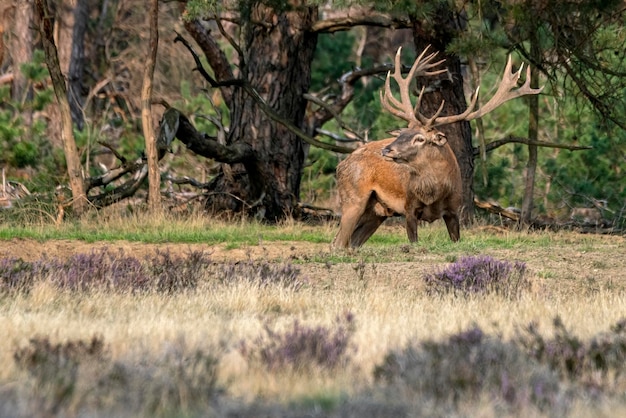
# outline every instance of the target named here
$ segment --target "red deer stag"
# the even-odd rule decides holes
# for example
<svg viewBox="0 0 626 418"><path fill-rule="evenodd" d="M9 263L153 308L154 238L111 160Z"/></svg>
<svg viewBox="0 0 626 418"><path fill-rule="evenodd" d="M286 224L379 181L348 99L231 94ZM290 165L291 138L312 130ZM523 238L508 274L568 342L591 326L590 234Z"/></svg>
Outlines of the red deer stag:
<svg viewBox="0 0 626 418"><path fill-rule="evenodd" d="M359 148L337 166L337 186L342 215L339 230L331 245L338 248L359 247L371 236L387 217L405 214L407 235L410 242L417 242L418 220L432 222L437 219L444 218L451 241L459 241L459 215L462 203L462 183L458 163L445 135L435 127L462 121L469 121L483 116L507 101L524 95L539 94L543 88L536 89L530 88L530 69L528 69L525 82L521 87L517 85L523 66L513 74L510 55L503 76L493 97L481 107L475 110L478 97L477 88L466 111L458 115L440 116L444 106L443 101L436 113L429 118L419 112L424 89L420 92L414 108L410 98L410 84L415 76L431 76L443 73L447 69L433 70L444 61L433 62L437 52L426 55L428 47L417 57L406 77L402 77L399 48L396 55L394 72L387 74L384 90L380 94L383 107L393 115L408 122L408 127L398 131L394 137L369 143ZM391 94L390 77L399 85L400 101Z"/></svg>

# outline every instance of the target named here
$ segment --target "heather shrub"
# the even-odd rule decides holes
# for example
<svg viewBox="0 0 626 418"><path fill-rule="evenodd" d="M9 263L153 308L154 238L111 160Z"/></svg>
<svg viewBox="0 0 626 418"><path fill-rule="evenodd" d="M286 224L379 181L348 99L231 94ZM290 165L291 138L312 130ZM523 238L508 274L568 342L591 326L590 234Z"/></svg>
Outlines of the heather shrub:
<svg viewBox="0 0 626 418"><path fill-rule="evenodd" d="M385 385L390 394L401 393L410 398L445 405L452 405L486 396L506 405L511 409L533 407L541 409L548 408L552 411L562 410L566 407L558 375L528 356L514 343L505 342L498 338L485 335L480 328L476 327L451 336L445 341L425 341L417 345L410 345L403 349L393 350L386 355L382 363L375 367L374 376L377 383Z"/></svg>
<svg viewBox="0 0 626 418"><path fill-rule="evenodd" d="M611 327L609 332L602 332L587 341L582 340L568 331L560 318L556 317L553 321L554 332L552 338L547 338L541 335L536 324L531 323L520 332L517 339L522 348L533 358L542 363L546 364L564 378L578 381L585 386L592 387L625 384L626 360L626 319L620 321Z"/></svg>
<svg viewBox="0 0 626 418"><path fill-rule="evenodd" d="M299 268L291 264L280 264L270 263L266 261L257 261L250 260L244 261L221 264L218 271L215 272L221 282L226 284L240 281L244 281L255 285L262 288L272 285L277 285L287 289L296 291L300 289L306 284L307 280L305 277L301 277L301 273Z"/></svg>
<svg viewBox="0 0 626 418"><path fill-rule="evenodd" d="M192 289L196 287L199 280L207 271L212 262L208 254L201 251L190 251L186 257L174 256L168 251L163 251L157 250L153 257L146 257L146 261L158 291L170 293L186 289Z"/></svg>
<svg viewBox="0 0 626 418"><path fill-rule="evenodd" d="M169 345L161 356L154 357L139 353L139 360L135 357L112 361L101 338L93 337L91 341L78 340L54 344L47 337L31 339L29 346L16 349L14 356L17 365L28 374L31 388L24 396L28 401L22 416L91 416L95 407L105 416L189 416L198 411L208 412L223 390L217 383L218 357L201 349L189 349L182 344L176 343Z"/></svg>
<svg viewBox="0 0 626 418"><path fill-rule="evenodd" d="M466 295L471 294L493 292L508 297L518 297L521 291L529 287L529 282L526 277L526 265L522 262L511 262L497 260L489 256L468 256L460 259L441 271L429 274L424 278L429 291L435 293L450 293Z"/></svg>
<svg viewBox="0 0 626 418"><path fill-rule="evenodd" d="M65 259L45 257L32 263L14 258L7 258L0 260L0 291L28 291L37 280L47 280L62 290L78 291L101 290L131 292L154 290L168 293L195 288L199 280L206 275L212 262L208 255L200 251L193 251L184 256L174 256L168 251L157 251L153 254L145 256L143 260L127 255L121 249L115 252L106 248L86 253L75 254Z"/></svg>
<svg viewBox="0 0 626 418"><path fill-rule="evenodd" d="M14 354L15 363L23 370L27 372L32 382L33 404L34 411L43 416L57 414L65 408L72 402L79 387L78 377L79 367L96 363L100 365L107 361L107 356L104 349L104 343L102 339L94 336L90 341L77 340L54 344L47 338L39 337L31 339L28 346L17 349Z"/></svg>
<svg viewBox="0 0 626 418"><path fill-rule="evenodd" d="M123 360L110 365L108 369L99 378L98 385L101 389L98 398L110 400L119 410L111 416L127 415L129 411L134 411L129 416L164 416L194 416L194 412L203 411L197 416L206 416L218 398L225 390L218 384L218 371L219 357L201 348L191 349L182 344L174 343L160 356L155 357L150 355L144 356L138 362L132 359Z"/></svg>
<svg viewBox="0 0 626 418"><path fill-rule="evenodd" d="M348 313L341 317L337 318L331 327L318 326L312 327L304 325L296 320L290 329L283 333L272 330L269 326L265 326L266 335L258 339L249 347L245 342L240 345L240 350L244 356L258 360L268 368L274 370L289 367L295 369L303 369L314 367L330 370L347 363L353 347L350 342L355 329L353 315Z"/></svg>
<svg viewBox="0 0 626 418"><path fill-rule="evenodd" d="M32 286L35 276L36 264L26 262L18 258L11 257L0 259L0 292L19 291L26 291Z"/></svg>
<svg viewBox="0 0 626 418"><path fill-rule="evenodd" d="M40 270L48 273L50 279L57 287L74 291L83 291L96 289L101 290L134 291L148 289L151 281L140 261L134 257L125 255L121 248L117 253L106 248L99 250L93 250L88 253L81 253L73 255L66 259L44 259L39 262Z"/></svg>

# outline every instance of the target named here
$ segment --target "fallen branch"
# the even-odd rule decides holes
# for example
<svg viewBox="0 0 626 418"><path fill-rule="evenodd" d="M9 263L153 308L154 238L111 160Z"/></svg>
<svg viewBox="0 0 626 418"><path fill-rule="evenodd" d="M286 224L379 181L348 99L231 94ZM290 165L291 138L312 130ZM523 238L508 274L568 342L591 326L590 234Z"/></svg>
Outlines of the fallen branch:
<svg viewBox="0 0 626 418"><path fill-rule="evenodd" d="M514 221L518 222L520 218L520 214L501 207L498 205L480 200L474 197L474 202L477 207L488 211L497 215L505 217Z"/></svg>

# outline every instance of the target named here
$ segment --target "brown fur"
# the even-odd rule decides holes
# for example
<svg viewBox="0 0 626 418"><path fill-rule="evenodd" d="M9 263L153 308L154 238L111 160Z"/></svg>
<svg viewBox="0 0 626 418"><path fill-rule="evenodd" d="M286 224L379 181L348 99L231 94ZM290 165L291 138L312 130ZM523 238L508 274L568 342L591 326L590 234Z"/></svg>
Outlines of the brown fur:
<svg viewBox="0 0 626 418"><path fill-rule="evenodd" d="M417 224L419 220L431 222L442 217L446 222L451 239L456 242L459 238L458 217L461 205L461 179L459 167L450 147L444 139L439 144L427 141L420 146L412 143L411 139L419 135L426 138L445 138L439 131L417 128L404 130L399 136L369 143L356 150L337 166L337 185L342 215L339 231L333 242L334 247L359 247L371 236L387 217L395 215L405 215L407 234L411 242L417 241ZM406 156L409 160L403 161Z"/></svg>

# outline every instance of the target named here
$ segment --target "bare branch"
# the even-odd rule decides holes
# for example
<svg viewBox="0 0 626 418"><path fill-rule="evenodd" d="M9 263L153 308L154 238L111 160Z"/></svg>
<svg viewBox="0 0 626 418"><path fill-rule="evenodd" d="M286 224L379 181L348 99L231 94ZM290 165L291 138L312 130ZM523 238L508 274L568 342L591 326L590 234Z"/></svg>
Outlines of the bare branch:
<svg viewBox="0 0 626 418"><path fill-rule="evenodd" d="M203 26L200 21L195 19L190 21L185 21L185 27L200 46L206 57L209 64L213 70L216 79L221 81L226 80L230 80L234 78L229 62L224 52L217 43L210 35L210 31ZM233 89L230 84L218 85L210 84L214 87L220 87L221 92L227 105L231 108L232 102ZM181 41L189 50L193 50L190 45L178 32L175 41ZM207 78L208 73L203 74L206 80L211 80L211 77ZM193 53L195 60L198 54ZM196 60L196 66L200 62ZM202 66L198 66L199 71Z"/></svg>
<svg viewBox="0 0 626 418"><path fill-rule="evenodd" d="M317 129L316 131L318 134L327 136L333 139L334 141L347 143L356 142L364 143L365 141L364 139L359 137L351 138L345 137L333 132L327 130L321 129Z"/></svg>
<svg viewBox="0 0 626 418"><path fill-rule="evenodd" d="M303 130L296 126L290 121L284 118L271 108L259 94L246 80L240 79L232 79L222 82L218 82L209 75L203 67L199 58L189 43L178 33L176 39L182 43L187 48L194 58L198 70L207 80L214 87L229 85L242 87L245 92L251 96L268 117L276 122L280 123L297 136L304 141L314 146L331 151L343 153L352 153L352 149L322 142L306 134Z"/></svg>
<svg viewBox="0 0 626 418"><path fill-rule="evenodd" d="M394 67L389 64L364 69L359 68L348 72L342 75L338 80L341 86L342 91L338 99L331 104L326 103L319 99L313 100L316 104L320 105L320 109L310 113L307 117L307 125L312 133L316 131L328 121L343 111L343 109L352 101L354 94L354 87L357 81L364 77L379 75L387 72ZM408 71L408 68L403 68L403 71ZM348 128L342 125L343 130ZM308 94L305 98L309 100Z"/></svg>
<svg viewBox="0 0 626 418"><path fill-rule="evenodd" d="M197 154L221 162L230 164L251 162L256 158L253 150L248 143L239 142L234 144L228 145L221 144L214 138L209 137L197 131L187 117L175 108L170 108L164 114L163 119L178 120L178 125L177 130L172 133L192 151Z"/></svg>
<svg viewBox="0 0 626 418"><path fill-rule="evenodd" d="M504 145L511 143L519 143L529 145L534 145L542 147L565 149L572 151L588 150L593 148L589 146L577 146L544 141L536 141L521 137L508 136L508 137L488 143L485 147L485 152L490 152ZM473 153L473 157L478 157L480 154L480 148L474 148Z"/></svg>
<svg viewBox="0 0 626 418"><path fill-rule="evenodd" d="M97 141L97 143L110 150L115 156L122 164L126 164L127 163L127 159L123 156L110 144L105 141Z"/></svg>
<svg viewBox="0 0 626 418"><path fill-rule="evenodd" d="M474 198L474 204L478 207L486 210L490 212L504 217L512 220L518 222L520 218L520 214L501 207L495 204L487 202Z"/></svg>
<svg viewBox="0 0 626 418"><path fill-rule="evenodd" d="M85 180L85 189L88 191L96 187L105 186L117 180L123 176L130 173L136 173L142 171L147 162L141 158L138 159L130 163L126 162L119 167L113 169L102 175L97 177L90 177ZM91 202L91 197L88 198Z"/></svg>
<svg viewBox="0 0 626 418"><path fill-rule="evenodd" d="M89 196L88 199L94 206L99 208L108 206L123 199L134 195L135 193L140 187L148 175L148 171L147 164L141 160L142 164L137 166L135 175L129 180L121 185L110 191L106 191L96 196Z"/></svg>
<svg viewBox="0 0 626 418"><path fill-rule="evenodd" d="M356 10L355 14L353 8L348 15L339 17L320 20L314 23L309 30L310 32L323 33L333 33L339 31L345 31L357 26L373 26L391 28L397 29L402 28L410 28L411 24L410 19L405 16L393 16L388 14L375 12L371 10L364 9Z"/></svg>
<svg viewBox="0 0 626 418"><path fill-rule="evenodd" d="M245 67L245 56L243 52L240 47L234 40L226 31L221 23L221 19L216 16L212 17L215 21L221 34L237 52L239 57L239 63L240 67Z"/></svg>

